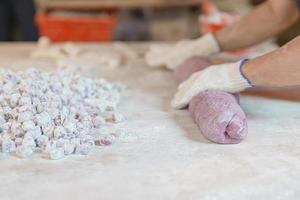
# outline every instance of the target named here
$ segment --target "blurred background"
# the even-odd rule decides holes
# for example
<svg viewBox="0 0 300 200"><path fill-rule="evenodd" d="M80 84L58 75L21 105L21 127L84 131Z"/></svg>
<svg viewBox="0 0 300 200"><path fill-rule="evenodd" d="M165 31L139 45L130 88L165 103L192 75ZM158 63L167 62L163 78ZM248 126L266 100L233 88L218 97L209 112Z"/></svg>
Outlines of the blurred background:
<svg viewBox="0 0 300 200"><path fill-rule="evenodd" d="M34 0L0 0L0 41L35 41L41 36L47 36L52 40L57 42L70 41L89 42L132 41L172 41L187 38L195 38L204 33L210 31L217 31L223 27L231 24L259 4L264 0L157 0ZM300 21L276 38L277 44L282 45L300 33Z"/></svg>

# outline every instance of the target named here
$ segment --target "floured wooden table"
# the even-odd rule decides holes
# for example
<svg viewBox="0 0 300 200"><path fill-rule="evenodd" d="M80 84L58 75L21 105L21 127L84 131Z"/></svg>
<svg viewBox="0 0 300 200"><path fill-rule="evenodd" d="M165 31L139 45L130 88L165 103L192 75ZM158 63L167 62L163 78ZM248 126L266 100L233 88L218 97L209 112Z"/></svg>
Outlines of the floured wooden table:
<svg viewBox="0 0 300 200"><path fill-rule="evenodd" d="M176 111L170 108L169 103L176 88L176 84L170 72L162 69L148 69L142 60L135 60L124 66L114 69L99 68L95 69L85 69L85 72L95 77L103 77L111 81L118 81L128 85L129 89L125 95L125 101L120 105L128 120L126 126L128 134L111 146L99 148L89 156L71 156L65 159L56 161L44 159L34 156L29 159L21 159L12 155L7 155L0 153L0 200L27 200L38 199L49 200L114 199L180 199L231 199L298 199L300 194L300 115L300 92L288 91L251 92L242 96L241 103L248 116L249 131L248 138L240 144L234 145L220 145L209 142L202 136L186 110ZM33 48L33 44L0 44L0 64L20 71L27 66L33 66L50 70L54 68L53 63L43 60L28 60L28 53ZM265 97L257 96L261 92Z"/></svg>

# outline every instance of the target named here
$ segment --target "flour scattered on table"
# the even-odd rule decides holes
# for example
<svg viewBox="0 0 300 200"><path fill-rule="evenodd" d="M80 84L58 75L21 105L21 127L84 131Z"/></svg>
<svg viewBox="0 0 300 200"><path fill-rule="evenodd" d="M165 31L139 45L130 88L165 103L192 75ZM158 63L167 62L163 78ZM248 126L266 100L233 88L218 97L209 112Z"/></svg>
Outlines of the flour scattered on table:
<svg viewBox="0 0 300 200"><path fill-rule="evenodd" d="M35 152L41 152L47 155L52 159L58 159L71 154L78 154L85 155L95 148L95 145L109 145L124 132L117 124L125 120L123 115L118 111L118 105L125 87L119 84L110 83L102 79L94 79L82 75L78 70L72 69L62 69L52 73L43 72L36 69L30 69L24 72L14 72L7 70L0 71L0 144L3 153L10 153L14 152L21 157L28 157Z"/></svg>

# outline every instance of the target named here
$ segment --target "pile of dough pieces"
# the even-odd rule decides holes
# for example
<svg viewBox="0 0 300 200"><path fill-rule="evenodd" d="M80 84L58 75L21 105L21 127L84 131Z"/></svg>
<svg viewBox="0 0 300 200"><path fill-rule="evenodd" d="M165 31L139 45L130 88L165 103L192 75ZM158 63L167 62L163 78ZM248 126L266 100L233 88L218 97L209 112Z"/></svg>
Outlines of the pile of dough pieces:
<svg viewBox="0 0 300 200"><path fill-rule="evenodd" d="M11 153L15 152L19 157L29 157L35 152L41 152L51 159L59 159L72 154L86 155L98 145L109 145L125 131L119 128L119 123L124 121L124 117L118 110L118 105L121 99L121 95L125 88L123 85L110 83L102 79L96 80L81 74L78 70L72 69L61 69L51 73L43 72L33 68L22 72L14 72L7 70L0 70L0 141L2 152L7 153Z"/></svg>
<svg viewBox="0 0 300 200"><path fill-rule="evenodd" d="M41 58L54 59L58 67L64 67L72 65L80 68L95 67L99 67L116 68L129 61L135 60L139 57L138 53L131 48L127 45L123 43L119 42L115 42L112 44L112 48L93 48L95 49L88 48L84 48L71 42L59 43L54 43L47 37L43 36L39 38L37 46L30 54L30 57L39 59Z"/></svg>

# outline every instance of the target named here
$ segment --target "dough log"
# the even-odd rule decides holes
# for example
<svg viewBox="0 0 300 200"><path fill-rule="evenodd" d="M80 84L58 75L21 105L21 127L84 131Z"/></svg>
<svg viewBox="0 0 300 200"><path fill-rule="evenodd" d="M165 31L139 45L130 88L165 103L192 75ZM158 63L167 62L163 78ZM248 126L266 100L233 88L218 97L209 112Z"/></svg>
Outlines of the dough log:
<svg viewBox="0 0 300 200"><path fill-rule="evenodd" d="M190 101L189 106L189 111L193 119L198 126L204 136L211 141L222 144L234 144L240 142L246 137L248 130L245 112L241 108L239 104L239 99L238 94L233 95L222 91L207 91L199 94ZM188 59L177 68L174 73L175 79L180 82L186 80L189 76L195 72L203 69L210 65L210 61L202 57L196 56Z"/></svg>

